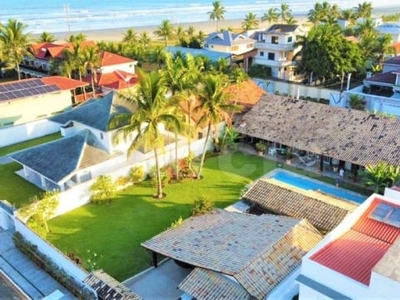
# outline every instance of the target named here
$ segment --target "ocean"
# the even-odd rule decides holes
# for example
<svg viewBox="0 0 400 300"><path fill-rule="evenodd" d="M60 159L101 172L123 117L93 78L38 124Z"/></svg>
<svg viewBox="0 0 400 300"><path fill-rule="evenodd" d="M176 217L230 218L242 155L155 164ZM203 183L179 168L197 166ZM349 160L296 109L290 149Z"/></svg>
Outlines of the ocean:
<svg viewBox="0 0 400 300"><path fill-rule="evenodd" d="M122 28L160 25L163 19L169 19L173 24L208 21L209 17L208 12L212 10L212 0L152 0L144 1L122 0L50 0L46 1L30 0L0 0L0 22L4 23L12 17L28 25L28 31L32 33L53 32L82 31L115 28ZM257 17L261 17L271 7L279 8L282 1L274 0L233 0L221 1L226 11L224 15L226 20L243 19L248 12L256 13ZM317 1L285 0L291 9L294 16L307 14ZM400 7L392 0L370 0L374 8ZM351 8L364 1L353 1L343 0L341 1L328 1L332 4L337 3L341 9Z"/></svg>

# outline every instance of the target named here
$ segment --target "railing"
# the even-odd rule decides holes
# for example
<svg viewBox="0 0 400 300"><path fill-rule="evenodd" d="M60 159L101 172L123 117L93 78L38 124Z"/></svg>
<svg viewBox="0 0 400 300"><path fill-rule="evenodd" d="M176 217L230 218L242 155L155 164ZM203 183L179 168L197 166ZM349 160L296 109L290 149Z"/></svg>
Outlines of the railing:
<svg viewBox="0 0 400 300"><path fill-rule="evenodd" d="M294 44L276 44L264 42L256 42L256 44L255 48L256 48L260 50L265 49L278 50L287 51L294 50Z"/></svg>

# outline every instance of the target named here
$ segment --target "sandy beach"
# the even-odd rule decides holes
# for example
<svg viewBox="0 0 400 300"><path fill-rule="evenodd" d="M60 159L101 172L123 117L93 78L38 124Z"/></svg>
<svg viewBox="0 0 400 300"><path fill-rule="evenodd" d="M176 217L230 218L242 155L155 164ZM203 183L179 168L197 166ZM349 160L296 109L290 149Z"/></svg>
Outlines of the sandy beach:
<svg viewBox="0 0 400 300"><path fill-rule="evenodd" d="M101 41L108 41L117 42L122 41L124 35L129 28L133 29L138 33L147 32L151 38L155 37L153 33L158 28L158 24L154 26L133 27L106 29L79 31L70 31L56 32L52 33L56 36L58 42L63 42L72 34L77 34L81 32L85 34L88 40ZM188 29L192 25L197 31L201 30L207 34L216 31L216 21L205 21L203 22L181 23L173 23L174 27L181 26L185 29ZM243 19L237 19L233 20L221 20L219 23L219 28L222 29L227 28L240 29ZM373 10L373 17L379 17L385 14L392 14L400 11L400 6L395 8L378 8ZM297 20L297 24L307 23L307 14L294 14L295 19ZM259 29L266 29L271 25L267 22L259 22Z"/></svg>

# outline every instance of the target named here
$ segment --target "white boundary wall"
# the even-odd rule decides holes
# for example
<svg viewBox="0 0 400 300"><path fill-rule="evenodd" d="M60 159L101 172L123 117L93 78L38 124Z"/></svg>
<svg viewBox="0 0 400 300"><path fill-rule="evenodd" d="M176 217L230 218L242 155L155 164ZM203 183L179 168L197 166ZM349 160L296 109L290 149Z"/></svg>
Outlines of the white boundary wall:
<svg viewBox="0 0 400 300"><path fill-rule="evenodd" d="M46 119L36 121L27 123L8 127L0 128L0 147L2 147L18 143L37 138L45 136L56 132L60 130L60 125L54 122L49 121Z"/></svg>
<svg viewBox="0 0 400 300"><path fill-rule="evenodd" d="M55 264L56 264L71 276L75 278L77 282L81 282L87 277L88 273L77 265L49 243L44 240L30 229L21 221L14 217L15 228L26 240L33 244L37 246L38 251L44 254L53 260Z"/></svg>

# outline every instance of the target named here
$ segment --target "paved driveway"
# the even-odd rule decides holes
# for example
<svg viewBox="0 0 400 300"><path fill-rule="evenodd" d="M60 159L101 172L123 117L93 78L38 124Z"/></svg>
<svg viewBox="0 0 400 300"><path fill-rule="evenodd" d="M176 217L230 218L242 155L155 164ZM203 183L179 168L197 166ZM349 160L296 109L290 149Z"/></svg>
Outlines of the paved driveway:
<svg viewBox="0 0 400 300"><path fill-rule="evenodd" d="M144 299L149 300L167 300L178 299L181 294L183 294L177 287L191 271L190 269L185 269L175 264L173 260L169 259L162 263L156 268L151 268L123 282L122 283Z"/></svg>

